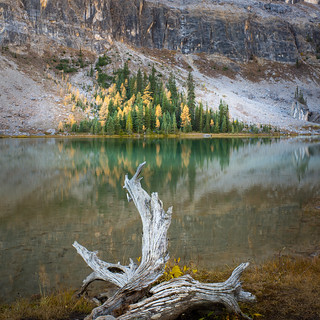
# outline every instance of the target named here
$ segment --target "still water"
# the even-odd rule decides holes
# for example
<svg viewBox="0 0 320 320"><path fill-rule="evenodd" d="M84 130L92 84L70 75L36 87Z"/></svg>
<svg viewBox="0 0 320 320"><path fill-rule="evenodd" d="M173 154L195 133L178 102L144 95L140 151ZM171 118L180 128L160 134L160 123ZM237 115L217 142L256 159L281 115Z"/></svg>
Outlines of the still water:
<svg viewBox="0 0 320 320"><path fill-rule="evenodd" d="M141 255L141 221L133 203L128 203L123 185L125 174L133 175L139 163L148 161L143 173L142 185L147 192L157 191L166 209L173 204L173 217L169 232L169 249L171 257L181 257L183 264L193 260L198 266L209 268L247 261L259 262L280 253L302 253L311 254L320 250L320 141L300 138L287 140L263 139L138 140L102 139L0 139L0 299L9 300L65 286L78 287L90 271L72 246L74 239L90 250L99 250L99 256L106 261L127 264L130 257L134 259Z"/></svg>

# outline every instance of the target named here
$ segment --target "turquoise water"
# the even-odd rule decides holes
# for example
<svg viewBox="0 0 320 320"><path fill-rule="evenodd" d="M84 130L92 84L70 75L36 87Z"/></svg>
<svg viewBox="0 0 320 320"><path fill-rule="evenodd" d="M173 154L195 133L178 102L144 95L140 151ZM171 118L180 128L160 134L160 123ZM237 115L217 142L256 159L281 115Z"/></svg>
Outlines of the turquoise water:
<svg viewBox="0 0 320 320"><path fill-rule="evenodd" d="M229 139L165 140L73 139L0 139L0 273L1 299L6 300L50 290L62 286L80 287L82 280L91 272L71 244L76 240L90 250L99 250L99 256L107 261L128 264L129 258L135 259L141 255L141 222L133 203L128 203L123 185L125 174L133 175L137 166L144 161L148 162L142 173L142 185L148 193L157 191L166 208L173 205L173 217L169 232L169 250L171 257L180 257L182 263L194 262L199 266L209 268L248 261L259 262L279 254L312 254L320 250L320 141L310 139Z"/></svg>

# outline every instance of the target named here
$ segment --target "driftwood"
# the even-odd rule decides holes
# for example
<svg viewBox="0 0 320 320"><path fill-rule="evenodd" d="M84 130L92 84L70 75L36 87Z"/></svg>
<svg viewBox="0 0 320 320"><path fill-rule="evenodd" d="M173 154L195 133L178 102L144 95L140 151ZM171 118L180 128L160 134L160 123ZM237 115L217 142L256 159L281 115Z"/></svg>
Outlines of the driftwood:
<svg viewBox="0 0 320 320"><path fill-rule="evenodd" d="M256 300L252 294L243 290L241 286L240 277L242 273L249 264L244 262L235 269L229 279L221 283L201 283L194 280L191 276L187 275L161 283L151 288L152 284L163 274L166 263L169 257L167 251L167 232L171 222L172 206L165 212L157 193L148 194L141 186L139 175L145 163L140 164L132 178L125 177L124 187L127 191L128 201L133 201L141 217L143 228L141 264L137 266L130 258L130 264L126 266L104 262L97 257L97 252L91 252L75 241L73 245L88 265L94 271L84 280L80 293L84 292L89 284L96 280L104 280L112 283L119 288L105 303L95 308L86 319L100 320L115 319L125 320L130 319L175 319L182 313L191 308L218 303L224 304L229 310L248 318L241 312L238 302L250 302Z"/></svg>

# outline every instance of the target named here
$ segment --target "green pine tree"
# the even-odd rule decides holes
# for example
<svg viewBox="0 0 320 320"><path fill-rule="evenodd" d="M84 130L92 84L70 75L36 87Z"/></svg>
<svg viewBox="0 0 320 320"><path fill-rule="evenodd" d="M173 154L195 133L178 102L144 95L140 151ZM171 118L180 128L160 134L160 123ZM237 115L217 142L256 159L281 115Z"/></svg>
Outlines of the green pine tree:
<svg viewBox="0 0 320 320"><path fill-rule="evenodd" d="M187 84L187 106L188 106L191 119L191 123L192 127L194 127L195 115L195 87L193 77L191 71L190 71L188 75Z"/></svg>
<svg viewBox="0 0 320 320"><path fill-rule="evenodd" d="M132 134L133 130L133 123L131 111L130 111L127 116L126 121L126 131L128 134Z"/></svg>

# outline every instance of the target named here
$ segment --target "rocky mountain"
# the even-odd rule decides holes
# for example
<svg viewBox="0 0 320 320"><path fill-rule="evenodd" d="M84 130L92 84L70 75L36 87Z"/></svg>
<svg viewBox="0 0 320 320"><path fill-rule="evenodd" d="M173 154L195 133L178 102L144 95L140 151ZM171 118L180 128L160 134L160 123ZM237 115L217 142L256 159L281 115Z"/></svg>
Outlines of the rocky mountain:
<svg viewBox="0 0 320 320"><path fill-rule="evenodd" d="M320 56L320 6L307 3L288 4L283 2L276 2L252 0L206 0L202 1L186 0L121 0L0 0L0 45L11 43L21 44L32 43L37 46L41 37L56 43L77 48L80 46L101 53L113 39L130 43L140 47L175 50L184 53L217 53L236 60L246 61L256 57L274 61L287 62L295 62L305 56Z"/></svg>
<svg viewBox="0 0 320 320"><path fill-rule="evenodd" d="M129 60L131 71L136 72L138 68L149 72L153 64L166 79L173 70L179 86L183 91L188 72L192 71L196 84L196 97L211 109L217 108L221 99L228 104L231 117L247 123L272 125L285 130L297 132L309 132L320 129L304 120L294 118L291 109L296 87L300 88L308 102L308 114L316 115L320 114L320 6L317 0L306 0L310 2L246 0L25 0L0 0L0 134L14 134L54 132L60 121L65 121L70 115L72 106L65 106L56 77L59 73L58 64L64 62L76 63L80 53L85 53L86 65L75 73L70 73L70 83L90 99L93 93L82 88L94 88L94 80L88 76L97 56L107 52L111 63L104 72L111 73Z"/></svg>

